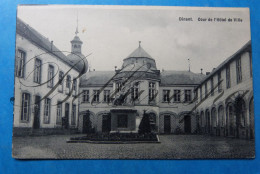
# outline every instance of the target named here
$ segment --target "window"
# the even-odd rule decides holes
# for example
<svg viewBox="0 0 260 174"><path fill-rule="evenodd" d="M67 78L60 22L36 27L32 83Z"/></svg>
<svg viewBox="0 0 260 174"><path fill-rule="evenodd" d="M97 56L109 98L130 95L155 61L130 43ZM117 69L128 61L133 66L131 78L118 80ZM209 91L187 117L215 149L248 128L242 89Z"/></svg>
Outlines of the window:
<svg viewBox="0 0 260 174"><path fill-rule="evenodd" d="M88 102L89 102L89 90L83 90L82 101L83 103Z"/></svg>
<svg viewBox="0 0 260 174"><path fill-rule="evenodd" d="M71 121L71 125L75 125L76 123L76 106L74 103L72 106L72 114Z"/></svg>
<svg viewBox="0 0 260 174"><path fill-rule="evenodd" d="M174 90L174 94L173 98L174 102L180 102L181 101L180 98L181 91L179 90Z"/></svg>
<svg viewBox="0 0 260 174"><path fill-rule="evenodd" d="M67 86L65 87L70 89L71 83L71 76L69 75L67 75L66 85Z"/></svg>
<svg viewBox="0 0 260 174"><path fill-rule="evenodd" d="M198 99L198 89L195 89L194 92L194 98L195 100L193 101L197 101Z"/></svg>
<svg viewBox="0 0 260 174"><path fill-rule="evenodd" d="M249 52L249 59L250 63L249 61L250 65L250 77L252 77L252 70L253 72L252 67L252 59L251 52Z"/></svg>
<svg viewBox="0 0 260 174"><path fill-rule="evenodd" d="M116 90L117 92L121 91L122 85L122 84L123 83L120 82L116 83Z"/></svg>
<svg viewBox="0 0 260 174"><path fill-rule="evenodd" d="M110 90L104 90L104 102L105 102L109 103L110 101Z"/></svg>
<svg viewBox="0 0 260 174"><path fill-rule="evenodd" d="M214 96L214 80L212 76L211 81L211 95Z"/></svg>
<svg viewBox="0 0 260 174"><path fill-rule="evenodd" d="M25 52L20 50L18 50L17 54L16 69L16 76L22 78L24 77L25 59Z"/></svg>
<svg viewBox="0 0 260 174"><path fill-rule="evenodd" d="M40 59L36 58L35 60L34 73L34 82L39 84L41 81L41 69L42 61Z"/></svg>
<svg viewBox="0 0 260 174"><path fill-rule="evenodd" d="M44 102L44 122L45 124L49 124L50 122L50 112L51 100L48 98L46 98Z"/></svg>
<svg viewBox="0 0 260 174"><path fill-rule="evenodd" d="M207 86L207 82L205 82L205 98L207 98L208 91Z"/></svg>
<svg viewBox="0 0 260 174"><path fill-rule="evenodd" d="M124 114L120 114L122 115L118 115L118 128L127 128L128 124L128 115Z"/></svg>
<svg viewBox="0 0 260 174"><path fill-rule="evenodd" d="M227 89L231 87L230 80L230 65L227 65L226 70L226 87Z"/></svg>
<svg viewBox="0 0 260 174"><path fill-rule="evenodd" d="M99 102L99 95L100 91L98 90L94 90L93 101L94 102Z"/></svg>
<svg viewBox="0 0 260 174"><path fill-rule="evenodd" d="M237 79L237 83L240 83L242 80L242 76L241 61L241 56L240 58L236 60L236 69Z"/></svg>
<svg viewBox="0 0 260 174"><path fill-rule="evenodd" d="M57 124L61 124L62 120L61 121L62 117L62 102L58 101L57 106L57 117L56 122Z"/></svg>
<svg viewBox="0 0 260 174"><path fill-rule="evenodd" d="M200 88L200 100L202 100L202 95L203 97L202 92L202 85Z"/></svg>
<svg viewBox="0 0 260 174"><path fill-rule="evenodd" d="M170 90L163 90L163 102L170 102Z"/></svg>
<svg viewBox="0 0 260 174"><path fill-rule="evenodd" d="M155 93L156 89L155 84L154 82L149 82L149 102L151 102L155 100Z"/></svg>
<svg viewBox="0 0 260 174"><path fill-rule="evenodd" d="M21 121L23 121L28 122L29 120L30 106L29 108L30 104L30 94L26 93L23 93L22 96L22 101L21 116Z"/></svg>
<svg viewBox="0 0 260 174"><path fill-rule="evenodd" d="M219 72L218 75L218 92L221 92L222 91L222 87L221 76L221 72Z"/></svg>
<svg viewBox="0 0 260 174"><path fill-rule="evenodd" d="M58 90L59 92L63 92L63 82L64 74L61 70L59 73L59 86Z"/></svg>
<svg viewBox="0 0 260 174"><path fill-rule="evenodd" d="M53 87L54 75L54 67L51 65L49 65L48 72L48 87Z"/></svg>
<svg viewBox="0 0 260 174"><path fill-rule="evenodd" d="M73 92L74 90L76 94L77 88L77 80L75 79L73 79L73 88L72 86Z"/></svg>
<svg viewBox="0 0 260 174"><path fill-rule="evenodd" d="M190 102L191 100L191 90L187 90L183 91L185 92L185 102Z"/></svg>
<svg viewBox="0 0 260 174"><path fill-rule="evenodd" d="M132 88L131 97L132 100L134 101L139 99L139 82L135 82Z"/></svg>

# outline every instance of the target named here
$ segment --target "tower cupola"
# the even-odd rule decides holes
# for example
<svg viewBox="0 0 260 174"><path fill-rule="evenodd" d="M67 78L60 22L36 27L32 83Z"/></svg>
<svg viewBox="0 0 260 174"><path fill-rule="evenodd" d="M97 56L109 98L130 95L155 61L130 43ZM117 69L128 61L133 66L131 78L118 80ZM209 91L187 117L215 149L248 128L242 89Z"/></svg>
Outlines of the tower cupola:
<svg viewBox="0 0 260 174"><path fill-rule="evenodd" d="M75 36L71 42L71 52L74 53L81 53L81 48L83 43L77 35L79 33L78 30L78 16L77 18L77 25L75 33Z"/></svg>

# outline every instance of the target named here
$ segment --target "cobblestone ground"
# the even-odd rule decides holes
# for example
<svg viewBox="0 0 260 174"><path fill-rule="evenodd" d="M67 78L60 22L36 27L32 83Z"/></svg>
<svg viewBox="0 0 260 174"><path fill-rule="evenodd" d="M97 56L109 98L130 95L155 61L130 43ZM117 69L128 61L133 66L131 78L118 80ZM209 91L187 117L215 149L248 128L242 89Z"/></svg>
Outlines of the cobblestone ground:
<svg viewBox="0 0 260 174"><path fill-rule="evenodd" d="M203 135L159 135L161 143L157 144L143 143L145 144L101 144L79 143L65 143L71 137L75 137L75 135L59 135L53 136L25 137L13 137L13 156L16 158L29 159L27 158L46 159L123 159L175 159L208 158L253 158L255 153L254 141L234 139L230 138L205 136Z"/></svg>

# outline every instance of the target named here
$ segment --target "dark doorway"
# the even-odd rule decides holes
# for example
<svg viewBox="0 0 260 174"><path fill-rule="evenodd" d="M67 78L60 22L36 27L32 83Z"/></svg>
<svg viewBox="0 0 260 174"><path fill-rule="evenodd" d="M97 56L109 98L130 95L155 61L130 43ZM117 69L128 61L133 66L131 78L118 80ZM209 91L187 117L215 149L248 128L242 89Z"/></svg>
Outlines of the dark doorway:
<svg viewBox="0 0 260 174"><path fill-rule="evenodd" d="M69 127L69 103L65 103L65 116L63 120L63 127L66 129L70 128Z"/></svg>
<svg viewBox="0 0 260 174"><path fill-rule="evenodd" d="M235 124L235 120L236 120L233 110L233 108L230 104L227 109L228 111L227 117L229 121L229 135L227 136L233 136L231 137L235 136L235 129L236 131Z"/></svg>
<svg viewBox="0 0 260 174"><path fill-rule="evenodd" d="M254 103L253 105L254 101L253 103L253 97L250 101L249 106L249 115L250 129L250 139L254 139Z"/></svg>
<svg viewBox="0 0 260 174"><path fill-rule="evenodd" d="M165 115L164 118L164 133L169 134L167 133L171 133L171 120L170 115Z"/></svg>
<svg viewBox="0 0 260 174"><path fill-rule="evenodd" d="M109 133L111 130L111 115L109 114L105 114L104 116L103 114L102 125L102 132Z"/></svg>
<svg viewBox="0 0 260 174"><path fill-rule="evenodd" d="M191 117L188 115L187 114L184 118L184 129L185 133L189 133L187 134L191 133Z"/></svg>
<svg viewBox="0 0 260 174"><path fill-rule="evenodd" d="M93 133L92 123L90 118L90 114L88 111L87 113L83 115L83 129L82 133Z"/></svg>
<svg viewBox="0 0 260 174"><path fill-rule="evenodd" d="M209 133L210 133L210 114L208 110L206 113L206 132Z"/></svg>
<svg viewBox="0 0 260 174"><path fill-rule="evenodd" d="M35 98L34 113L34 117L33 128L35 129L39 129L40 127L40 103L41 97L36 95Z"/></svg>

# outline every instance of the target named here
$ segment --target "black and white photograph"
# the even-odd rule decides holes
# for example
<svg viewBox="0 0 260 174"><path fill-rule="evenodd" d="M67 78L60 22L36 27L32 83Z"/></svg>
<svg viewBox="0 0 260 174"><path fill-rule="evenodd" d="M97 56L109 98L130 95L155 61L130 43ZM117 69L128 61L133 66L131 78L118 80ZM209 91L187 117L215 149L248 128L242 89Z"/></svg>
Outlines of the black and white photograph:
<svg viewBox="0 0 260 174"><path fill-rule="evenodd" d="M250 159L255 158L255 138L252 58L249 8L141 6L67 5L19 5L17 9L15 58L15 71L9 73L14 75L13 122L12 156L16 159Z"/></svg>

